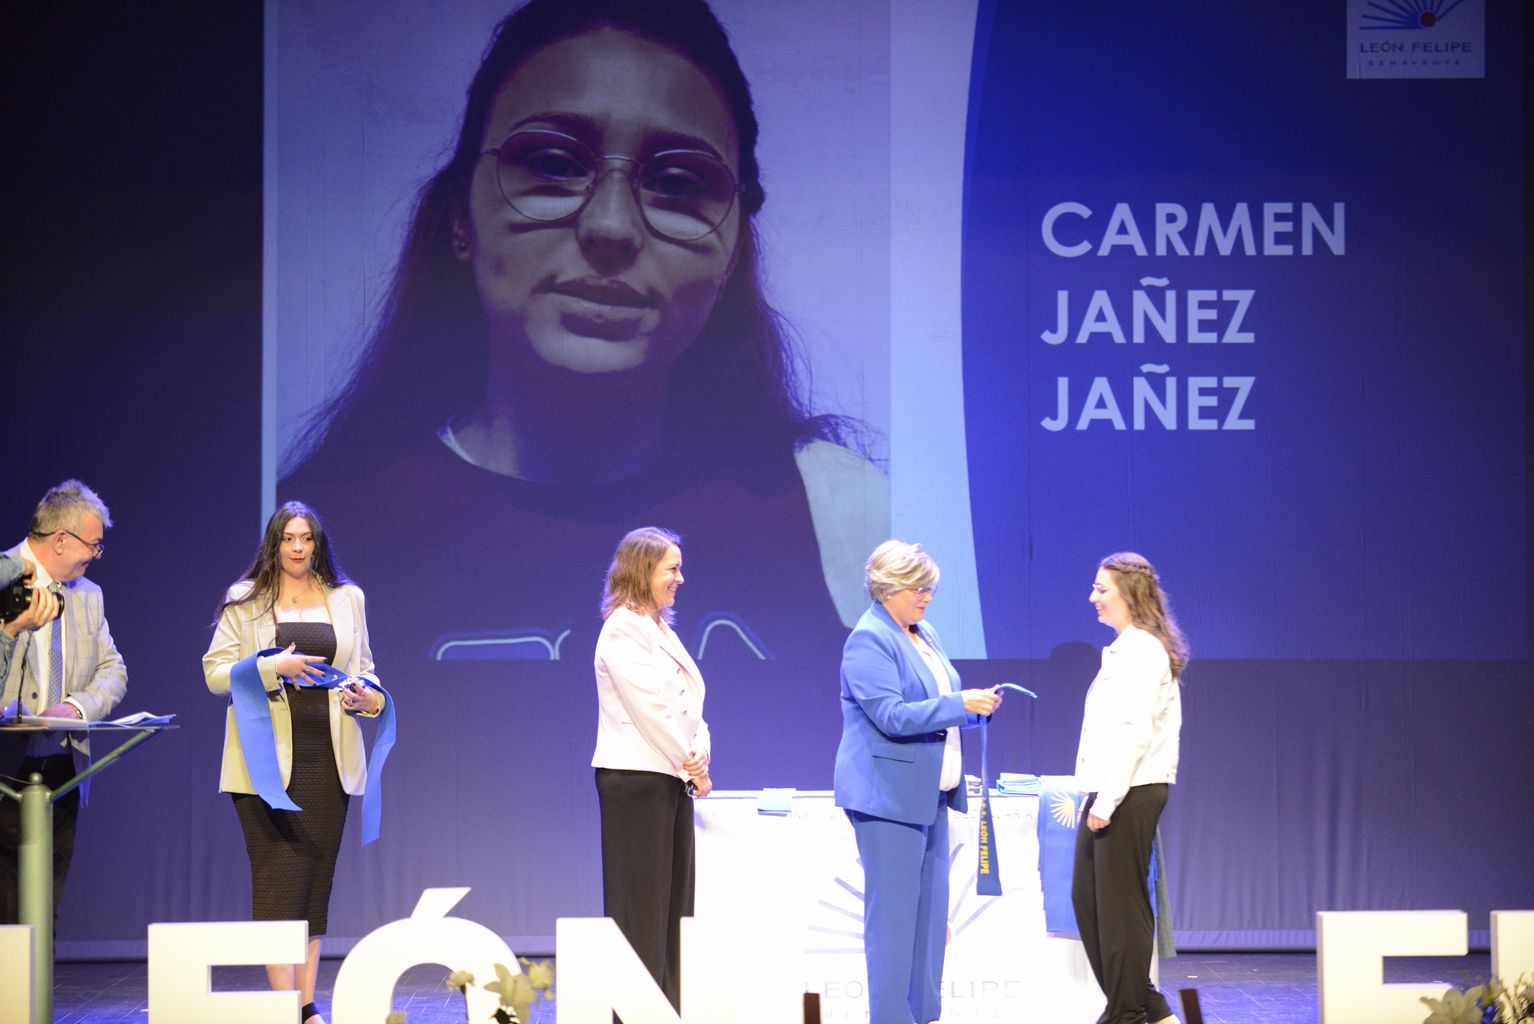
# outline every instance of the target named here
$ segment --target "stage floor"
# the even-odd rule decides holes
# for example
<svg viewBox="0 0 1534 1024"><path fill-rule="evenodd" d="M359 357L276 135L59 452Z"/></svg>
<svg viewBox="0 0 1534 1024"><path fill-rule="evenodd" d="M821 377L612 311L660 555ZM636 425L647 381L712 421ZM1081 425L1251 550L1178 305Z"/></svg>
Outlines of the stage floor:
<svg viewBox="0 0 1534 1024"><path fill-rule="evenodd" d="M1197 988L1206 1024L1313 1024L1318 1018L1316 962L1312 953L1185 953L1161 963L1164 986L1169 995L1182 988ZM143 1024L146 1011L146 966L142 961L101 963L62 963L56 969L55 1024ZM465 1024L463 997L444 988L445 970L422 965L407 973L396 988L395 1008L405 1011L409 1024ZM1387 982L1436 981L1446 986L1483 980L1490 970L1489 955L1482 953L1460 958L1444 957L1387 960ZM264 987L264 971L259 968L219 968L214 975L219 989L249 989ZM321 967L319 1005L325 1010L339 961L325 960ZM554 1007L548 1004L527 1024L554 1024Z"/></svg>

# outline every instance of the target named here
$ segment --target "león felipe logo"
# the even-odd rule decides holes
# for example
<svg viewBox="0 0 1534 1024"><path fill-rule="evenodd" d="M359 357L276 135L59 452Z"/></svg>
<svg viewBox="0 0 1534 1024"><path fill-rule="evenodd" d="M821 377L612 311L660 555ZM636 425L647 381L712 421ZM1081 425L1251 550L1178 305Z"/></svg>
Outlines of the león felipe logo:
<svg viewBox="0 0 1534 1024"><path fill-rule="evenodd" d="M1363 30L1426 30L1436 28L1457 8L1463 4L1465 0L1370 0L1365 6L1358 27Z"/></svg>
<svg viewBox="0 0 1534 1024"><path fill-rule="evenodd" d="M1078 814L1075 793L1065 790L1057 790L1051 795L1048 812L1057 825L1067 829L1074 830L1077 824Z"/></svg>

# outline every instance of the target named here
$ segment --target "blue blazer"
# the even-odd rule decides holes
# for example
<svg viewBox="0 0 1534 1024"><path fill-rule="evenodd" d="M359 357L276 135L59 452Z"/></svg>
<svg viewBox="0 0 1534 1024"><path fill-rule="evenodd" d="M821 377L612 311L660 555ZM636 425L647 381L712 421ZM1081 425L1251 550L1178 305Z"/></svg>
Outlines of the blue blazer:
<svg viewBox="0 0 1534 1024"><path fill-rule="evenodd" d="M942 659L954 692L942 694L924 661L883 606L876 602L864 613L844 644L840 684L843 732L836 756L834 784L837 807L910 824L930 824L940 779L946 729L977 725L981 717L965 711L958 677L931 626L923 622L916 628ZM963 782L948 794L948 806L963 813L968 808Z"/></svg>

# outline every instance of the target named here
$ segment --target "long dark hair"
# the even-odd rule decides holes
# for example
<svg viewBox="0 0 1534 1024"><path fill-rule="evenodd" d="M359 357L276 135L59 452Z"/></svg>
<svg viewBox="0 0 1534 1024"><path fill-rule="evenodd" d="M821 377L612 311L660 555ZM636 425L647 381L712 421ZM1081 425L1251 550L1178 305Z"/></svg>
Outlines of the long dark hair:
<svg viewBox="0 0 1534 1024"><path fill-rule="evenodd" d="M283 532L291 519L303 517L309 524L313 535L312 572L328 591L351 582L341 570L332 551L329 537L318 515L304 503L296 500L286 502L274 512L266 525L260 545L252 561L236 582L250 581L253 585L245 594L236 599L225 598L220 604L214 619L215 626L226 608L264 599L268 610L275 605L281 568L280 553Z"/></svg>
<svg viewBox="0 0 1534 1024"><path fill-rule="evenodd" d="M801 391L802 366L783 321L764 299L758 278L758 245L753 218L766 200L756 156L758 125L748 84L724 29L704 0L531 0L499 23L469 90L452 157L420 190L393 279L383 298L378 325L353 368L347 385L317 411L286 455L290 469L323 446L340 451L403 443L429 434L482 397L488 372L488 328L470 270L452 257L453 215L467 208L467 191L480 157L481 137L496 91L528 57L552 43L606 26L633 33L679 52L713 79L732 115L739 143L742 226L737 263L699 335L673 367L666 388L666 449L733 465L775 457L817 438L857 444L858 426L838 416L810 416Z"/></svg>
<svg viewBox="0 0 1534 1024"><path fill-rule="evenodd" d="M1134 552L1118 552L1104 557L1098 567L1112 573L1118 589L1124 598L1134 625L1157 637L1167 652L1173 677L1180 677L1190 658L1189 646L1172 613L1169 598L1161 588L1157 572L1144 556Z"/></svg>

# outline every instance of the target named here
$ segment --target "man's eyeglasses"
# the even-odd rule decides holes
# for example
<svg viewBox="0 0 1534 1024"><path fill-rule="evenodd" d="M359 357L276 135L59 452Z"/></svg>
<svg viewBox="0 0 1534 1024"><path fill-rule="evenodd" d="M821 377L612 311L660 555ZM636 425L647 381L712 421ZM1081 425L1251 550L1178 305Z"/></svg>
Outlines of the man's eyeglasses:
<svg viewBox="0 0 1534 1024"><path fill-rule="evenodd" d="M89 542L72 531L65 529L61 529L54 532L61 532L73 538L88 548L93 552L93 557L100 558L104 553L104 541ZM34 531L32 536L43 537L49 536L52 534L36 532Z"/></svg>
<svg viewBox="0 0 1534 1024"><path fill-rule="evenodd" d="M660 151L643 160L627 156L596 153L574 137L552 130L535 129L513 132L500 146L483 151L480 156L495 155L498 187L507 202L515 211L532 221L552 223L574 217L588 203L603 175L605 163L620 162L644 221L651 230L665 238L680 242L697 241L716 231L724 223L742 190L728 166L713 154L697 150L677 149Z"/></svg>

